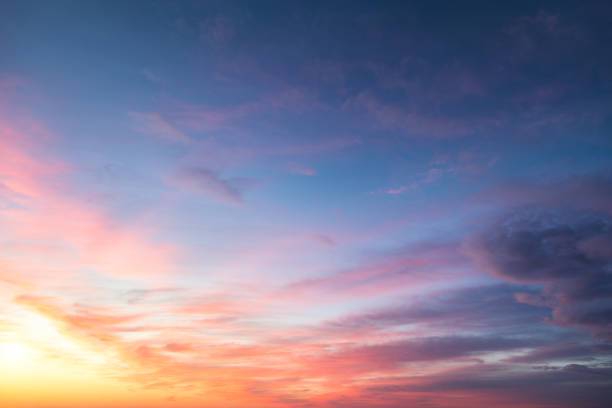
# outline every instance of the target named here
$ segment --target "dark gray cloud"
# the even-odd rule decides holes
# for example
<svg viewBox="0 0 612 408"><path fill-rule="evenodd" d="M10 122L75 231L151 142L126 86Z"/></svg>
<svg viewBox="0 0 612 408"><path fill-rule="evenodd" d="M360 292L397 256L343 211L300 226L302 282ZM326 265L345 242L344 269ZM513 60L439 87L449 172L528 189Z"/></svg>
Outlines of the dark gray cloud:
<svg viewBox="0 0 612 408"><path fill-rule="evenodd" d="M393 380L382 381L367 388L366 392L369 397L383 396L408 399L416 393L434 393L438 395L450 395L454 392L459 392L465 396L469 396L474 404L487 404L491 406L527 406L560 407L604 408L608 406L606 402L612 400L612 370L608 367L598 367L579 364L572 364L556 367L546 367L524 371L518 371L506 365L492 364L477 364L429 376L407 377L403 381ZM431 406L452 406L450 400L448 405L442 403Z"/></svg>
<svg viewBox="0 0 612 408"><path fill-rule="evenodd" d="M434 293L427 296L413 298L401 305L350 315L327 323L330 330L358 330L364 328L382 329L409 324L431 327L444 328L450 325L463 330L490 331L510 333L519 333L524 331L526 325L532 327L530 333L535 334L538 330L541 322L550 315L545 309L533 307L515 299L516 286L505 284L498 284Z"/></svg>
<svg viewBox="0 0 612 408"><path fill-rule="evenodd" d="M539 285L542 289L541 294L519 293L515 297L521 302L552 309L552 323L563 326L587 328L596 336L612 342L612 254L609 248L612 244L612 220L608 215L564 212L523 211L501 218L473 240L470 247L477 260L494 276L514 283Z"/></svg>

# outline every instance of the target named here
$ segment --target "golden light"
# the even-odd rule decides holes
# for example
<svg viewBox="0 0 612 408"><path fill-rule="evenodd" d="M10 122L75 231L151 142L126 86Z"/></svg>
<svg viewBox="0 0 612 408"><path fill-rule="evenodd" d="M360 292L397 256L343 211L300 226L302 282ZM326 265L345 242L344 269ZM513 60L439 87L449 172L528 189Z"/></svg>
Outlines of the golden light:
<svg viewBox="0 0 612 408"><path fill-rule="evenodd" d="M16 366L24 363L28 361L30 356L30 351L28 347L22 344L13 342L9 342L5 343L0 343L0 364L4 366Z"/></svg>

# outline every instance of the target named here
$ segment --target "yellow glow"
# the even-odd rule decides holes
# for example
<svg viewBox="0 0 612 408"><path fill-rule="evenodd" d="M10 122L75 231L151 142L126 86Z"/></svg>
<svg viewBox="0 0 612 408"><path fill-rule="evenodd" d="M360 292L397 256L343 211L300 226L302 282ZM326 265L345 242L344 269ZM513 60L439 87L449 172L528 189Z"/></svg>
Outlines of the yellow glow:
<svg viewBox="0 0 612 408"><path fill-rule="evenodd" d="M136 392L135 383L126 381L120 376L112 375L119 367L123 370L126 366L115 351L98 343L93 339L75 330L71 331L62 323L35 312L12 304L10 313L0 314L0 407L21 408L34 408L39 407L38 401L45 401L45 407L54 408L79 407L105 408L111 406L130 406L171 407L174 403L165 399L171 395L166 389L149 389ZM35 383L35 393L31 392Z"/></svg>
<svg viewBox="0 0 612 408"><path fill-rule="evenodd" d="M5 343L0 343L0 360L2 365L8 367L17 366L27 362L29 360L31 353L29 348L23 344L11 342Z"/></svg>

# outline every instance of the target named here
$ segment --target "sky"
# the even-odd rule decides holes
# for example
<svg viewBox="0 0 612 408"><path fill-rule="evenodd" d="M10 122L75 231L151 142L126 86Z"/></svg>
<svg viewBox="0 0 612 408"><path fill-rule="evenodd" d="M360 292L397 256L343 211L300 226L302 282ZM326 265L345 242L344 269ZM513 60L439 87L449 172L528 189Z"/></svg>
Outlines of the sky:
<svg viewBox="0 0 612 408"><path fill-rule="evenodd" d="M351 408L441 407L606 408L612 400L612 7L609 2L269 1L25 1L0 1L0 406L16 408Z"/></svg>

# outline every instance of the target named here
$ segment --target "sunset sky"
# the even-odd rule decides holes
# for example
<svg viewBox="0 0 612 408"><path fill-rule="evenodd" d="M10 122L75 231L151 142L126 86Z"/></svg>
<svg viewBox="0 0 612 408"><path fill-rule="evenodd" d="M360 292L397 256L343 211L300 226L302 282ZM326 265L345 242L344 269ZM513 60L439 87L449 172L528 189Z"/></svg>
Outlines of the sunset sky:
<svg viewBox="0 0 612 408"><path fill-rule="evenodd" d="M612 406L612 6L611 2L243 1L0 1L0 407L7 408L606 408Z"/></svg>

